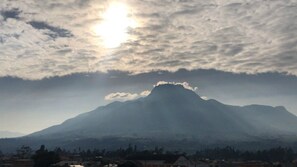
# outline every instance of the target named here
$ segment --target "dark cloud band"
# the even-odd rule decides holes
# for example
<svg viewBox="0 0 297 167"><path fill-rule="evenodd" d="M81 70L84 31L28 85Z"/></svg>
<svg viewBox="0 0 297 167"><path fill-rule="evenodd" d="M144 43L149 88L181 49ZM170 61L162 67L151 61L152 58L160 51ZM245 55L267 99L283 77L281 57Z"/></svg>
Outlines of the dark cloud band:
<svg viewBox="0 0 297 167"><path fill-rule="evenodd" d="M48 23L41 21L31 21L27 23L29 24L36 29L40 30L45 29L49 30L51 32L45 33L53 38L64 37L70 38L68 37L73 37L73 33L72 35L71 31L58 27L53 26L48 24Z"/></svg>

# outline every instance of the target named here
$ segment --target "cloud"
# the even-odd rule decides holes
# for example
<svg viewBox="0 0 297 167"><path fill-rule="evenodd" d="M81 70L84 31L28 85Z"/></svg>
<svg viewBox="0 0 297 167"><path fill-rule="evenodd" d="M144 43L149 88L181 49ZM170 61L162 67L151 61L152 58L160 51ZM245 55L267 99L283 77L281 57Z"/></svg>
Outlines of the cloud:
<svg viewBox="0 0 297 167"><path fill-rule="evenodd" d="M202 99L207 100L208 100L208 97L204 96L201 96Z"/></svg>
<svg viewBox="0 0 297 167"><path fill-rule="evenodd" d="M292 0L276 1L244 0L188 1L164 1L154 0L142 1L136 0L126 1L127 5L131 8L129 16L141 24L137 27L127 29L129 39L116 49L106 49L102 44L102 38L95 33L94 29L103 19L101 14L105 11L110 1L103 1L99 3L94 0L83 1L79 0L71 1L38 1L34 0L18 1L2 0L0 10L0 20L6 20L1 22L0 41L0 76L15 76L28 79L40 79L48 77L68 75L74 73L116 70L129 72L133 74L144 73L154 71L176 71L180 69L213 69L236 73L256 74L266 72L276 72L297 75L297 35L296 31L297 27L296 16L297 2Z"/></svg>
<svg viewBox="0 0 297 167"><path fill-rule="evenodd" d="M13 19L20 19L19 14L20 16L21 11L17 8L14 8L10 10L5 10L0 12L0 13L4 19L4 21L5 21L10 18Z"/></svg>
<svg viewBox="0 0 297 167"><path fill-rule="evenodd" d="M104 99L108 101L124 101L131 100L142 97L148 96L150 93L150 91L146 90L138 94L138 93L121 92L119 92L111 93L105 96Z"/></svg>
<svg viewBox="0 0 297 167"><path fill-rule="evenodd" d="M186 89L193 90L191 91L195 91L199 88L198 87L194 87L190 86L191 85L187 82L172 82L162 81L158 81L160 82L156 82L158 83L153 86L155 87L161 85L168 84L177 85L181 85Z"/></svg>
<svg viewBox="0 0 297 167"><path fill-rule="evenodd" d="M41 21L32 21L28 22L30 25L36 29L41 30L49 30L49 32L44 33L46 34L52 37L52 38L63 37L73 37L73 34L68 30L58 27L52 26L45 22Z"/></svg>
<svg viewBox="0 0 297 167"><path fill-rule="evenodd" d="M144 90L146 91L142 91L140 94L140 96L144 96L142 97L147 96L151 93L149 90L148 90Z"/></svg>
<svg viewBox="0 0 297 167"><path fill-rule="evenodd" d="M149 96L148 95L152 92L148 90L145 90L140 93L121 92L109 93L111 94L106 95L104 99L108 101L114 101L118 100L119 101L123 101L137 99L137 98ZM197 89L197 87L193 87L187 82L174 82L160 81L153 85L153 87L155 87L161 85L168 84L177 85L181 85L186 89L193 90L191 91L196 91Z"/></svg>
<svg viewBox="0 0 297 167"><path fill-rule="evenodd" d="M107 100L111 101L115 100L124 101L128 100L132 100L138 97L138 94L134 94L125 92L117 92L115 93L111 93L107 95L106 95L104 99Z"/></svg>

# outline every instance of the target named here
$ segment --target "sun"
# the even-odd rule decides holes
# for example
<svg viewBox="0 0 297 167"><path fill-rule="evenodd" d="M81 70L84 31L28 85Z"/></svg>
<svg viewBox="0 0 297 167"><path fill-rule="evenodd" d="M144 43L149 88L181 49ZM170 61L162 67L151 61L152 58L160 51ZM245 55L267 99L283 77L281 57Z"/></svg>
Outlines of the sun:
<svg viewBox="0 0 297 167"><path fill-rule="evenodd" d="M136 21L129 17L130 13L129 14L129 9L127 5L119 2L113 2L115 3L111 3L104 13L102 14L102 18L103 20L95 27L95 31L96 33L101 39L105 48L114 48L118 47L124 42L128 40L129 36L128 32L128 28L135 28L136 26Z"/></svg>

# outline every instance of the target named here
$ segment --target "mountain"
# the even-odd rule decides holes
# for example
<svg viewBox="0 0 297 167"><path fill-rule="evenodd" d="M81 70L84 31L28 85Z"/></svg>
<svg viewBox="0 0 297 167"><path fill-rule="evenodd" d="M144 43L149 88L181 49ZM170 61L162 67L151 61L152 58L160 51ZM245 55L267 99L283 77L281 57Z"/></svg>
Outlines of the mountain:
<svg viewBox="0 0 297 167"><path fill-rule="evenodd" d="M297 139L297 117L289 112L282 106L275 107L260 105L238 106L234 106L223 104L213 99L205 100L191 90L185 88L181 85L164 84L155 87L148 96L135 100L123 102L114 102L96 109L90 112L79 115L60 124L29 135L19 139L15 139L13 142L30 144L35 143L50 143L54 146L73 146L88 147L101 146L99 147L120 146L130 142L155 146L159 144L171 147L193 147L193 145L213 145L223 143L241 143L271 141L288 141ZM0 141L0 148L2 143L10 144L10 140Z"/></svg>
<svg viewBox="0 0 297 167"><path fill-rule="evenodd" d="M0 131L0 138L7 138L18 137L26 135L21 133L16 132L4 131Z"/></svg>
<svg viewBox="0 0 297 167"><path fill-rule="evenodd" d="M179 85L166 84L155 87L147 97L138 99L133 101L119 102L115 102L103 107L100 107L93 111L78 116L72 119L70 119L59 125L31 134L30 137L63 138L68 137L80 139L83 138L100 138L108 136L118 137L165 138L179 137L182 138L196 138L200 139L205 138L215 140L229 140L248 139L252 137L268 136L275 137L283 135L297 135L297 117L290 113L283 107L274 107L257 105L253 105L241 107L226 105L214 100L204 100L194 92Z"/></svg>

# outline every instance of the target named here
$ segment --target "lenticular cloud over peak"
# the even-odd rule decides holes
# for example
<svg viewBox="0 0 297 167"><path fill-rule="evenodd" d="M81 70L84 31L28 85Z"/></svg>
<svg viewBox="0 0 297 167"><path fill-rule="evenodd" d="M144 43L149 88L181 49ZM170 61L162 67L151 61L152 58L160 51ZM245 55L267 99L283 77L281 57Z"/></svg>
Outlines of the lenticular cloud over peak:
<svg viewBox="0 0 297 167"><path fill-rule="evenodd" d="M0 7L0 76L15 76L28 79L41 79L45 77L61 76L74 73L93 72L97 71L104 72L111 70L127 71L133 74L160 70L175 71L182 68L190 70L197 69L214 69L237 73L247 73L254 74L264 72L278 72L297 75L297 12L297 2L292 0L261 1L255 0L218 0L206 1L202 0L192 1L161 1L157 0L141 1L137 0L123 1L127 20L135 22L136 26L127 26L120 29L113 38L125 38L116 48L106 48L104 44L105 39L97 32L104 19L104 14L112 4L109 0L99 3L95 0L85 1L39 1L35 0L21 1L3 0ZM113 36L112 29L106 28ZM111 18L117 18L111 12Z"/></svg>
<svg viewBox="0 0 297 167"><path fill-rule="evenodd" d="M193 90L191 91L195 91L199 88L197 87L193 87L187 82L172 82L162 81L158 81L160 82L156 82L158 83L154 85L154 87L158 87L157 86L170 84L171 85L180 85L184 87L186 89Z"/></svg>

